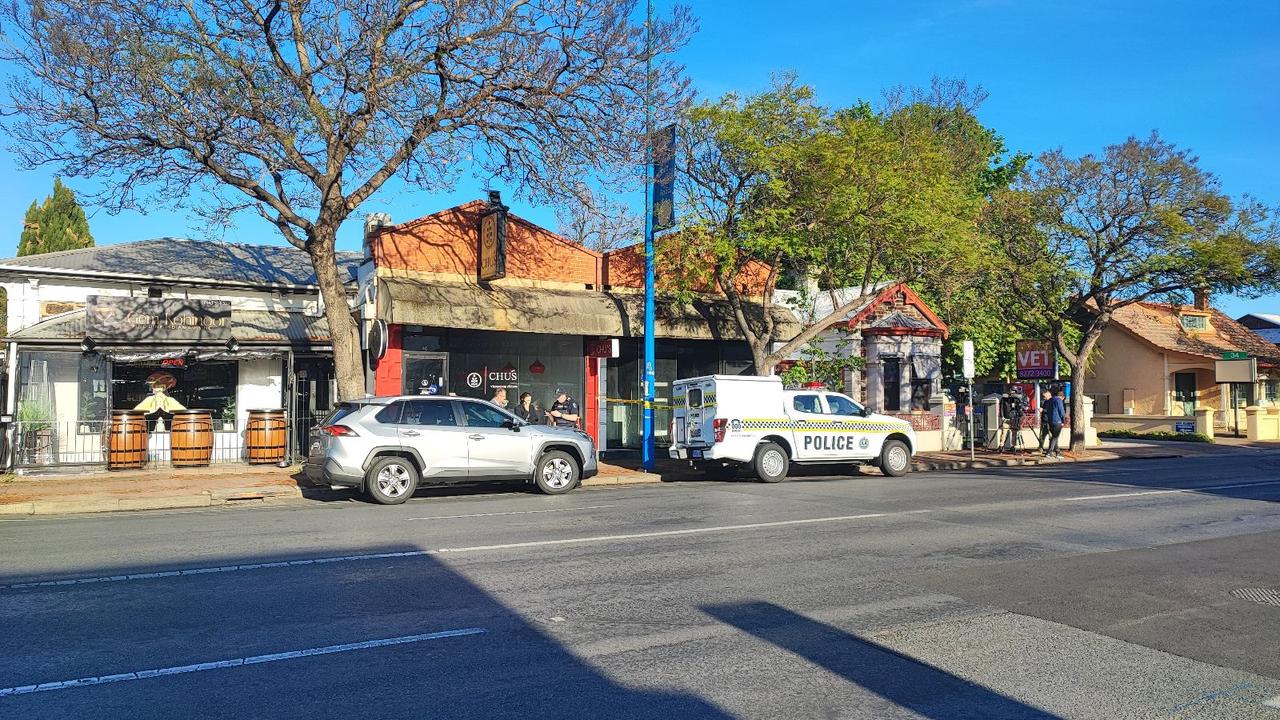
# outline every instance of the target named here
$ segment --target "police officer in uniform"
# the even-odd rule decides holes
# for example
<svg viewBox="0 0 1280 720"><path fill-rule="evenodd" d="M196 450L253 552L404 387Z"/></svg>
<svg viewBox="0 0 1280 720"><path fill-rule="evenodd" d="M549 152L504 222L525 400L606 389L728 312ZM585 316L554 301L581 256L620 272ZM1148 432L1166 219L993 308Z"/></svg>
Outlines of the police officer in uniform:
<svg viewBox="0 0 1280 720"><path fill-rule="evenodd" d="M580 419L580 409L578 403L562 388L556 388L556 399L547 413L549 423L558 427L577 427Z"/></svg>

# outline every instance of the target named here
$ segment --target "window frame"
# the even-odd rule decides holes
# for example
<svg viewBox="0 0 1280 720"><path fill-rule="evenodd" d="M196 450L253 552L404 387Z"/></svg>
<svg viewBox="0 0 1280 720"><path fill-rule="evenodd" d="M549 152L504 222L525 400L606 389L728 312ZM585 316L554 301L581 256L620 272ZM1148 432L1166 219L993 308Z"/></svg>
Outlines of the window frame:
<svg viewBox="0 0 1280 720"><path fill-rule="evenodd" d="M1209 316L1204 314L1192 313L1179 313L1180 326L1183 330L1193 332L1203 332L1210 330ZM1188 326L1188 320L1193 320L1197 323L1193 326Z"/></svg>
<svg viewBox="0 0 1280 720"><path fill-rule="evenodd" d="M825 405L823 401L821 393L805 393L803 394L797 394L792 397L792 410L796 412L819 415L826 414L825 409ZM817 410L809 410L803 409L797 406L797 402L802 398L809 398L813 398L817 406Z"/></svg>

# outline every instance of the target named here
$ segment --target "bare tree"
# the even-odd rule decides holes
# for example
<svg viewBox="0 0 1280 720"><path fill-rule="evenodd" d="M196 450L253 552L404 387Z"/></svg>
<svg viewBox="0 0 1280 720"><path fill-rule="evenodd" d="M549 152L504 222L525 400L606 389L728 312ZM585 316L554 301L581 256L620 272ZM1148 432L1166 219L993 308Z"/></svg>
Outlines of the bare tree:
<svg viewBox="0 0 1280 720"><path fill-rule="evenodd" d="M464 169L517 185L529 198L555 198L584 175L605 176L637 158L646 90L651 88L660 115L687 93L680 66L660 59L648 75L645 61L681 46L694 28L690 14L683 7L653 24L649 43L643 26L633 22L634 0L5 0L4 56L17 70L10 81L6 128L26 166L52 165L68 177L109 177L118 181L98 200L112 211L156 201L207 202L197 191L206 191L214 216L254 209L312 259L331 331L340 396L350 397L362 391L358 336L335 260L335 238L340 225L393 176L426 189L450 186Z"/></svg>
<svg viewBox="0 0 1280 720"><path fill-rule="evenodd" d="M607 194L584 183L572 189L570 200L557 210L558 233L590 249L603 252L634 244L641 236L644 220L626 203L610 199Z"/></svg>

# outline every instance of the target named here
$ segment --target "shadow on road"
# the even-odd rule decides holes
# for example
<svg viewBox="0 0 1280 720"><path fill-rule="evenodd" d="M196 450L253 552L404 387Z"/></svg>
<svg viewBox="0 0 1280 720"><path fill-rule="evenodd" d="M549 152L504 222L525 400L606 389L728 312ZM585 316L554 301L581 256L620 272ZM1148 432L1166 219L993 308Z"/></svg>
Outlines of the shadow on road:
<svg viewBox="0 0 1280 720"><path fill-rule="evenodd" d="M316 718L604 718L628 720L727 719L731 716L696 695L623 686L565 648L555 636L556 615L573 607L511 608L432 555L263 567L281 557L224 557L215 564L225 567L258 565L252 569L0 591L0 688L208 663L471 628L484 631L466 636L289 657L279 660L111 683L0 697L0 718L194 718L215 717ZM417 552L414 545L361 548L361 554ZM150 573L173 568L141 567L111 568L111 574ZM341 558L352 550L332 547L316 557Z"/></svg>
<svg viewBox="0 0 1280 720"><path fill-rule="evenodd" d="M932 720L984 719L1055 720L1060 716L1053 715L909 657L876 643L770 603L755 602L703 607L703 611L725 623L806 659L891 702Z"/></svg>

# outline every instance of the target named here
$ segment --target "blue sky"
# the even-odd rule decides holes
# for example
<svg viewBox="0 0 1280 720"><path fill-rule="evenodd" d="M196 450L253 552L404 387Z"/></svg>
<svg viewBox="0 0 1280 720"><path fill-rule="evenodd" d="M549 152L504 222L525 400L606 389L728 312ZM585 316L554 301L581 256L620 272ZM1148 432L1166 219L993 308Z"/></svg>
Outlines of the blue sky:
<svg viewBox="0 0 1280 720"><path fill-rule="evenodd" d="M692 4L702 28L681 55L700 95L713 97L732 90L751 92L766 88L772 73L794 70L828 105L846 104L860 98L875 100L889 86L926 86L934 75L961 78L984 87L991 95L979 113L982 121L1002 133L1011 149L1036 153L1059 146L1076 155L1156 129L1166 138L1195 151L1231 194L1251 193L1272 206L1280 202L1280 2L1053 2L970 0L946 2L771 2L739 0ZM11 154L0 150L0 228L0 256L13 255L26 205L51 191L51 172L19 172ZM93 213L90 223L99 244L166 235L201 235L198 221L158 207L146 215ZM482 195L479 182L465 177L453 194L432 194L393 186L362 209L389 211L397 223ZM273 228L247 214L227 240L277 243ZM1257 300L1217 298L1218 307L1234 316L1252 310L1280 312L1280 295ZM552 212L514 202L514 211L554 227ZM343 227L339 246L353 250L359 246L359 218ZM629 199L641 203L639 190Z"/></svg>

